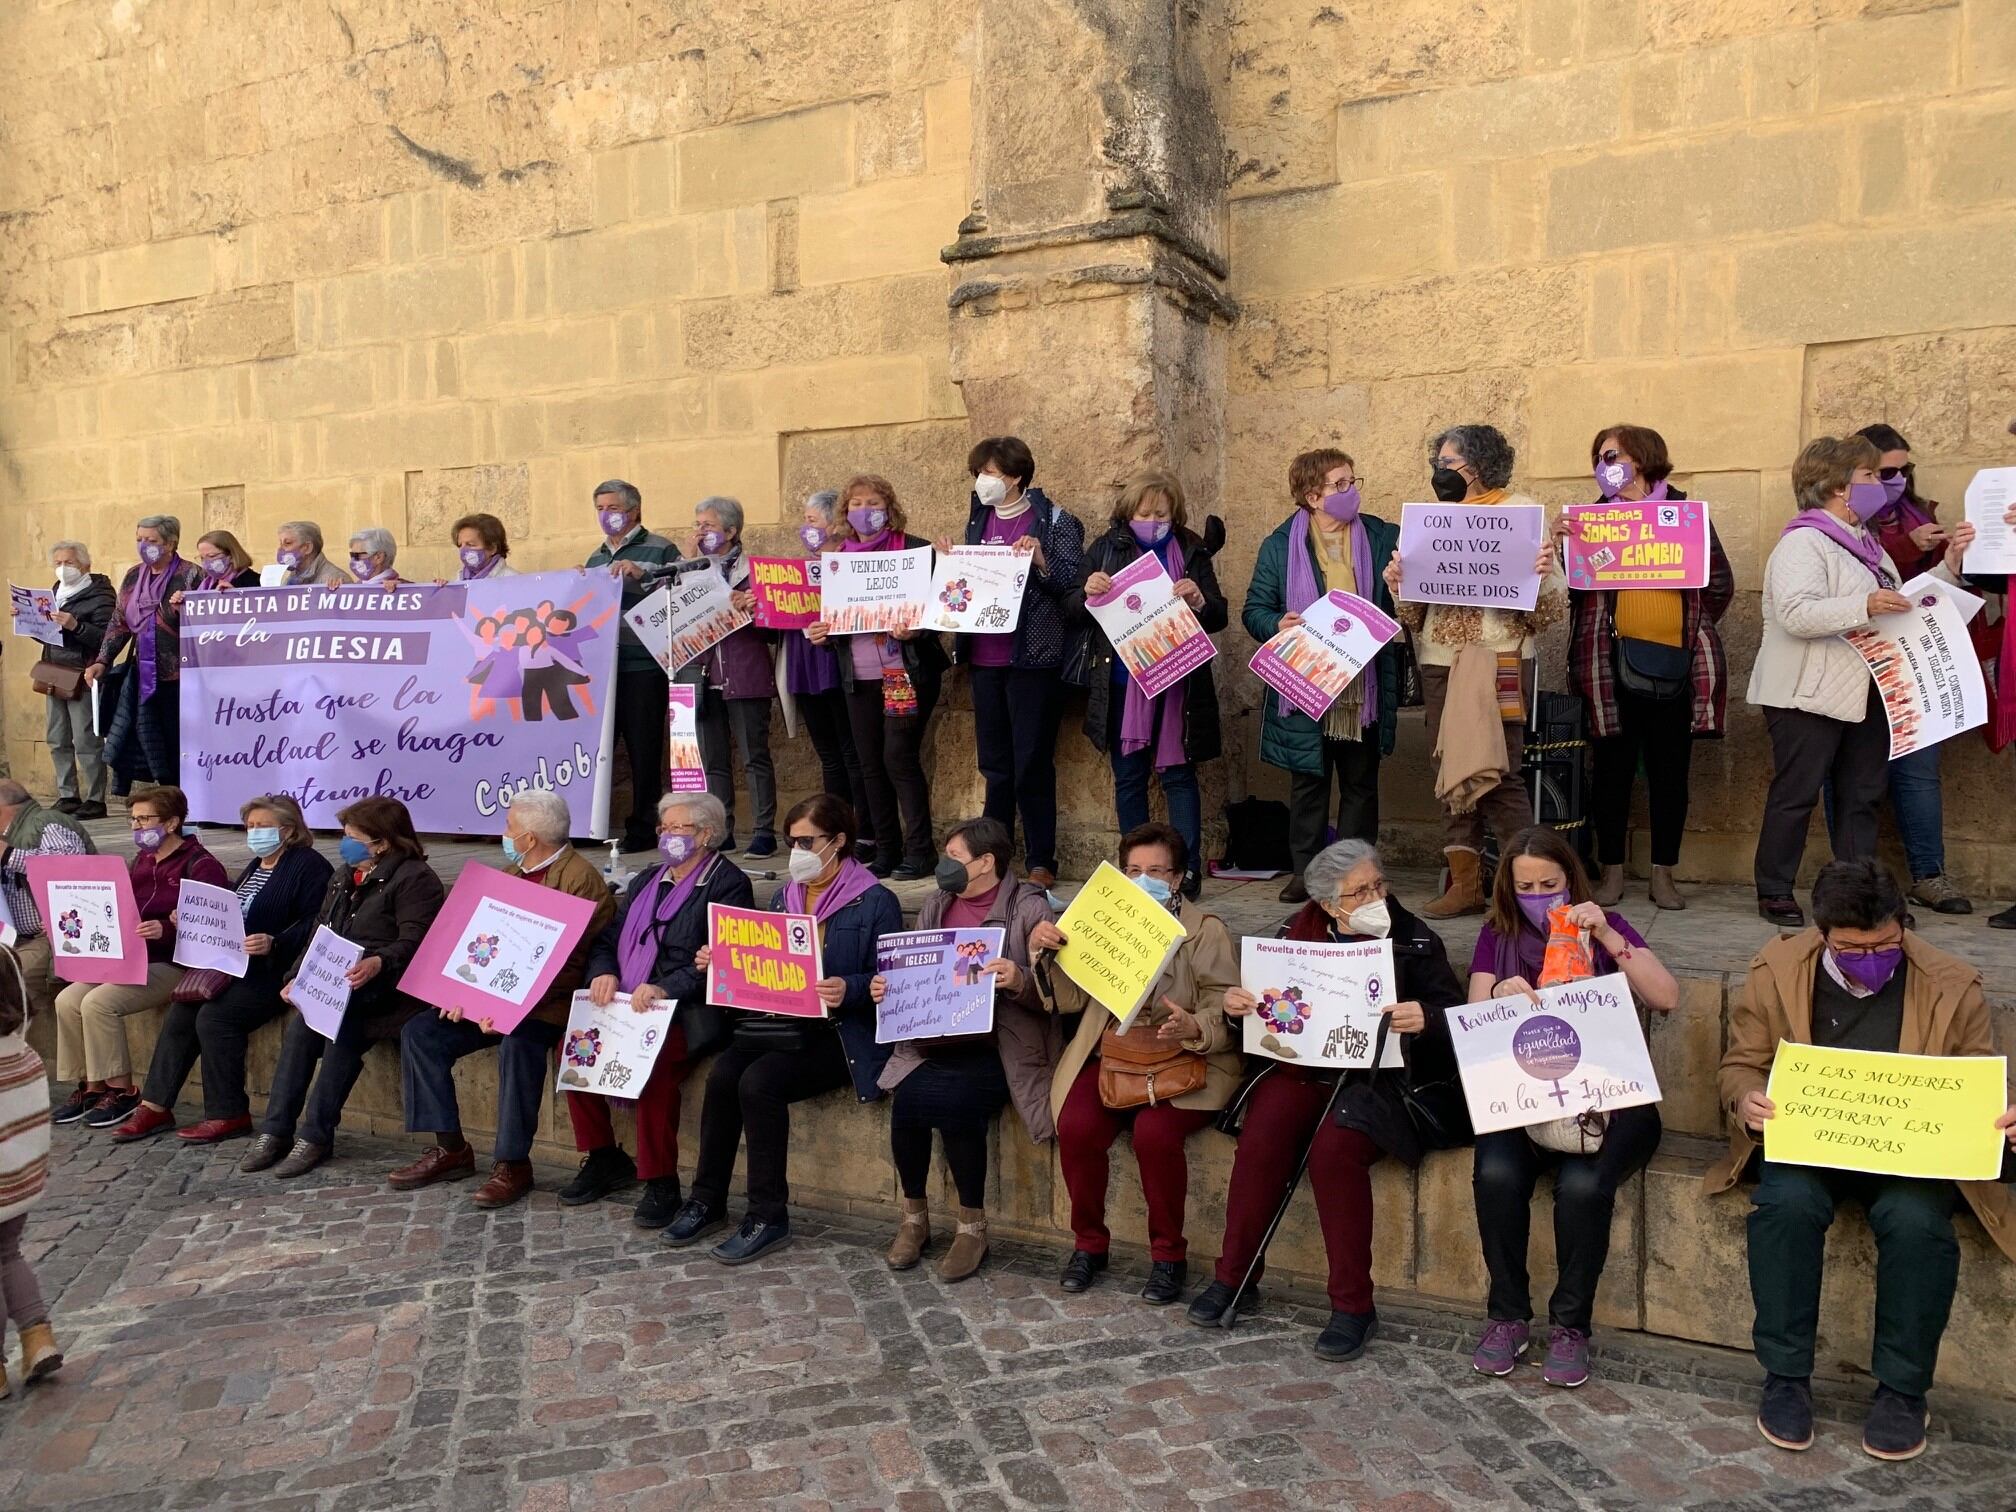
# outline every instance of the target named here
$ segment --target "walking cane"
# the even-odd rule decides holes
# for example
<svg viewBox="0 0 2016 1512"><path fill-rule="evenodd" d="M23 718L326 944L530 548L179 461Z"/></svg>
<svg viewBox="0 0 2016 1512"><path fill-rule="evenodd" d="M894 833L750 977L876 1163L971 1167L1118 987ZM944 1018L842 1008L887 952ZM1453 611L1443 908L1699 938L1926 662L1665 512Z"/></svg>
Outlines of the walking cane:
<svg viewBox="0 0 2016 1512"><path fill-rule="evenodd" d="M1289 1208L1309 1165L1315 1140L1333 1117L1338 1099L1346 1083L1349 1072L1340 1070L1337 1080L1277 1208L1263 1236L1257 1251L1221 1316L1219 1327L1230 1332L1236 1325L1239 1301L1252 1284L1273 1239ZM1383 1014L1371 1058L1371 1068L1376 1074L1390 1029L1390 1009Z"/></svg>

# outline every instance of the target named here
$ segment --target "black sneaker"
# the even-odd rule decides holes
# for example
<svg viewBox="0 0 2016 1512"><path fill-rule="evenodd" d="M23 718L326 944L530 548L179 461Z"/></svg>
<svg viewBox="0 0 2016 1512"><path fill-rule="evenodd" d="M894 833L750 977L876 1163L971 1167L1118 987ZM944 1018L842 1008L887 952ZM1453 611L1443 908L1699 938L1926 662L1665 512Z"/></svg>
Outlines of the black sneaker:
<svg viewBox="0 0 2016 1512"><path fill-rule="evenodd" d="M1997 929L2011 930L2016 928L2016 905L1989 916L1987 922L1989 927Z"/></svg>
<svg viewBox="0 0 2016 1512"><path fill-rule="evenodd" d="M1201 871L1191 870L1186 873L1180 888L1181 896L1188 901L1196 902L1200 899L1204 881Z"/></svg>
<svg viewBox="0 0 2016 1512"><path fill-rule="evenodd" d="M103 802L83 801L72 816L80 820L102 820L108 817L108 810Z"/></svg>
<svg viewBox="0 0 2016 1512"><path fill-rule="evenodd" d="M932 876L935 870L935 862L917 862L905 861L894 868L889 875L889 879L898 882L906 882L920 880Z"/></svg>
<svg viewBox="0 0 2016 1512"><path fill-rule="evenodd" d="M778 851L778 845L774 835L766 832L755 835L742 854L750 858L759 859L774 856Z"/></svg>
<svg viewBox="0 0 2016 1512"><path fill-rule="evenodd" d="M82 805L81 800L74 797L63 797L58 800L54 806L56 811L67 816L75 816Z"/></svg>
<svg viewBox="0 0 2016 1512"><path fill-rule="evenodd" d="M1083 1293L1092 1286L1097 1276L1108 1268L1109 1259L1107 1254L1074 1250L1064 1266L1060 1279L1060 1286L1066 1293Z"/></svg>
<svg viewBox="0 0 2016 1512"><path fill-rule="evenodd" d="M737 1266L753 1261L762 1255L788 1243L792 1237L788 1221L764 1222L752 1216L746 1216L736 1233L710 1251L713 1258L725 1265Z"/></svg>
<svg viewBox="0 0 2016 1512"><path fill-rule="evenodd" d="M877 845L873 838L855 841L853 848L854 859L864 865L874 862L877 856Z"/></svg>
<svg viewBox="0 0 2016 1512"><path fill-rule="evenodd" d="M680 1181L676 1175L649 1179L634 1212L633 1224L640 1229L657 1230L666 1228L682 1208Z"/></svg>
<svg viewBox="0 0 2016 1512"><path fill-rule="evenodd" d="M1804 927L1804 914L1796 900L1790 896L1770 896L1760 895L1757 900L1757 906L1760 916L1782 929L1798 929Z"/></svg>
<svg viewBox="0 0 2016 1512"><path fill-rule="evenodd" d="M1314 1351L1319 1358L1333 1362L1344 1362L1356 1359L1363 1353L1367 1344L1376 1336L1378 1324L1376 1309L1362 1314L1333 1311L1328 1323L1315 1340Z"/></svg>
<svg viewBox="0 0 2016 1512"><path fill-rule="evenodd" d="M1925 1449L1928 1421L1926 1397L1906 1395L1879 1382L1865 1420L1862 1447L1872 1457L1887 1461L1903 1461L1917 1457Z"/></svg>
<svg viewBox="0 0 2016 1512"><path fill-rule="evenodd" d="M1187 1261L1151 1263L1149 1277L1140 1294L1143 1300L1154 1306L1165 1306L1180 1300L1187 1280Z"/></svg>
<svg viewBox="0 0 2016 1512"><path fill-rule="evenodd" d="M1759 1431L1766 1440L1779 1448L1795 1452L1803 1452L1811 1447L1814 1437L1814 1421L1810 1378L1767 1373L1757 1417Z"/></svg>
<svg viewBox="0 0 2016 1512"><path fill-rule="evenodd" d="M52 1110L51 1118L54 1124L61 1125L80 1121L94 1107L102 1094L97 1091L88 1091L79 1084L65 1101Z"/></svg>
<svg viewBox="0 0 2016 1512"><path fill-rule="evenodd" d="M560 1203L567 1206L582 1205L597 1201L637 1179L634 1160L619 1146L607 1146L589 1152L581 1163L576 1176L556 1193Z"/></svg>
<svg viewBox="0 0 2016 1512"><path fill-rule="evenodd" d="M894 869L893 865L877 860L871 860L863 863L867 871L879 880L885 880L889 879Z"/></svg>
<svg viewBox="0 0 2016 1512"><path fill-rule="evenodd" d="M141 1100L137 1089L109 1089L101 1094L83 1118L85 1126L91 1128L111 1128L125 1122L140 1105Z"/></svg>
<svg viewBox="0 0 2016 1512"><path fill-rule="evenodd" d="M1214 1279L1193 1300L1185 1314L1187 1323L1201 1327L1222 1327L1226 1310L1231 1301L1234 1287ZM1236 1313L1237 1318L1246 1316L1259 1308L1261 1298L1257 1287L1249 1287L1240 1295Z"/></svg>
<svg viewBox="0 0 2016 1512"><path fill-rule="evenodd" d="M663 1239L668 1246L679 1248L691 1246L707 1235L725 1226L726 1214L697 1198L688 1197L663 1232Z"/></svg>

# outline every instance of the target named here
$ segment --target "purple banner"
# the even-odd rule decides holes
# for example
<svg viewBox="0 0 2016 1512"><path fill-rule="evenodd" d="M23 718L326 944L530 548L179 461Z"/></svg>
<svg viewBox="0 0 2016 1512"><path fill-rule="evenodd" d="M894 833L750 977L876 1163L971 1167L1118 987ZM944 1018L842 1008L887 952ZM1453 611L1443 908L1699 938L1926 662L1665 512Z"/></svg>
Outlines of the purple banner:
<svg viewBox="0 0 2016 1512"><path fill-rule="evenodd" d="M195 821L237 824L244 799L268 791L295 796L315 829L335 828L337 810L365 796L386 795L405 801L419 831L441 834L494 834L508 796L527 787L555 790L569 802L576 835L606 835L619 584L608 573L571 570L432 587L250 589L189 594L181 638L182 781Z"/></svg>

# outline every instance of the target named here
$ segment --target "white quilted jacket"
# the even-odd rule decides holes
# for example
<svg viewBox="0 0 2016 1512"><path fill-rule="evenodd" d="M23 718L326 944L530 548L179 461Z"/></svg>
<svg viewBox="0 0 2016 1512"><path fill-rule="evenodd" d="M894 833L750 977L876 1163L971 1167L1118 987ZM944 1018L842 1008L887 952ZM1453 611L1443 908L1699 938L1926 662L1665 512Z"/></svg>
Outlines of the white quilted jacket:
<svg viewBox="0 0 2016 1512"><path fill-rule="evenodd" d="M1781 537L1766 563L1762 595L1763 635L1748 687L1747 700L1753 705L1795 708L1853 724L1865 718L1871 678L1865 662L1839 635L1868 622L1867 596L1881 586L1863 562L1818 530L1801 529ZM1942 562L1934 574L1957 584ZM1883 556L1893 584L1898 581L1895 565Z"/></svg>

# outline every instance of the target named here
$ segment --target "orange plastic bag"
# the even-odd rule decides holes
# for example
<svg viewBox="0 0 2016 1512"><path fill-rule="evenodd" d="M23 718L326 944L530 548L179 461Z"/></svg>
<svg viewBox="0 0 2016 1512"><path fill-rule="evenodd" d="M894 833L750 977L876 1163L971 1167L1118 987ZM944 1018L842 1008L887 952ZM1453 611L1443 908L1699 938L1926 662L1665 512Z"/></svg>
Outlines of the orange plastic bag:
<svg viewBox="0 0 2016 1512"><path fill-rule="evenodd" d="M1549 932L1538 985L1543 987L1593 977L1594 967L1587 930L1569 921L1570 906L1562 905L1549 909L1547 917Z"/></svg>

